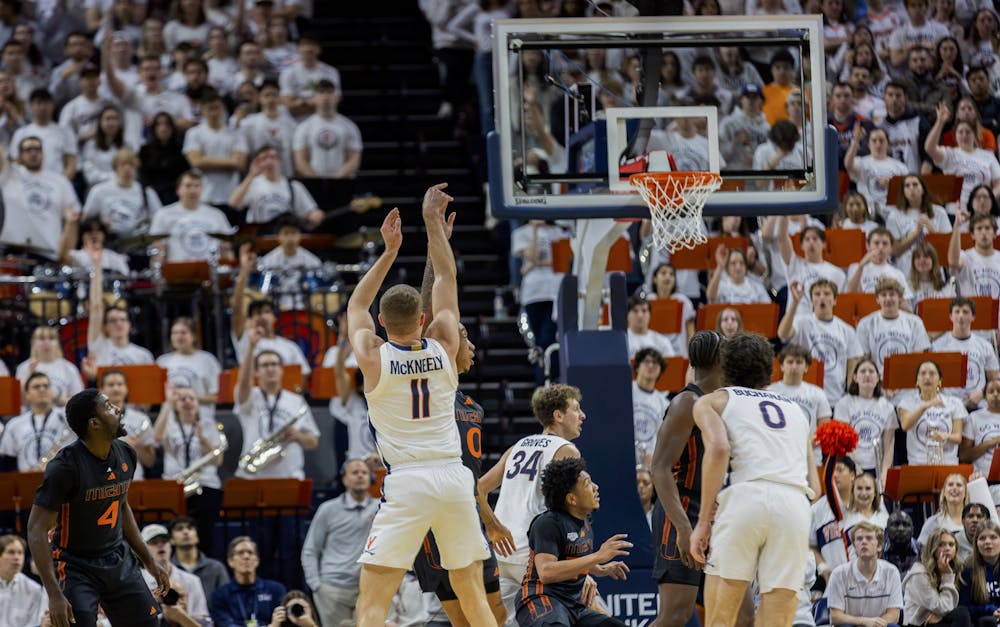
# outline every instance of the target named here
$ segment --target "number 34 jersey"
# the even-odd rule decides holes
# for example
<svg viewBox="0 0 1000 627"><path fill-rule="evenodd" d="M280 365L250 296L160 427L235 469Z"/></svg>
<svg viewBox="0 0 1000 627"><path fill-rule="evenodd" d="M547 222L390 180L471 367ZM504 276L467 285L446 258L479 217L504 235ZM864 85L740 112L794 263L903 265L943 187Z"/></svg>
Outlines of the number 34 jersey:
<svg viewBox="0 0 1000 627"><path fill-rule="evenodd" d="M762 390L739 387L727 387L728 401L721 415L730 443L730 485L751 481L767 481L799 487L809 494L808 477L808 457L810 422L799 405L785 396Z"/></svg>
<svg viewBox="0 0 1000 627"><path fill-rule="evenodd" d="M495 513L500 521L511 531L517 550L512 555L505 557L497 556L498 561L517 564L527 564L529 551L527 533L532 520L546 509L541 491L541 473L552 459L558 449L570 441L555 435L541 434L522 438L510 450L505 463L500 493L496 504Z"/></svg>
<svg viewBox="0 0 1000 627"><path fill-rule="evenodd" d="M34 504L58 512L57 524L52 537L52 547L79 557L90 558L101 557L115 550L122 542L123 509L127 506L127 492L136 468L137 454L128 444L116 439L112 441L110 453L106 459L99 459L79 440L61 450L47 466L42 483L35 494Z"/></svg>

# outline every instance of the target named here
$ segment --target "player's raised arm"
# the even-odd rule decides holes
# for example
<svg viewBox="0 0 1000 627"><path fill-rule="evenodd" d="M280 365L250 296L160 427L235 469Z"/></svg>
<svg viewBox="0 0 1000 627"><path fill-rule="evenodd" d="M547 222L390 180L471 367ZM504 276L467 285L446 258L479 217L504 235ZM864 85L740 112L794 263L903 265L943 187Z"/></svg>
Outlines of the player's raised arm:
<svg viewBox="0 0 1000 627"><path fill-rule="evenodd" d="M428 254L435 274L432 292L432 311L434 320L428 329L428 336L440 341L452 358L457 352L459 339L458 334L459 314L457 292L457 273L454 257L446 233L449 223L453 223L454 217L446 217L447 206L454 199L443 191L447 184L441 183L428 188L425 194L422 207L422 213L427 233L428 243Z"/></svg>
<svg viewBox="0 0 1000 627"><path fill-rule="evenodd" d="M49 530L55 526L59 512L34 504L29 514L28 529L28 544L40 578L47 594L50 616L53 627L66 627L75 622L70 604L64 595L57 580L53 564L52 553L48 539Z"/></svg>
<svg viewBox="0 0 1000 627"><path fill-rule="evenodd" d="M700 398L694 405L693 415L696 425L701 429L705 450L703 458L701 508L697 525L691 536L690 542L692 554L697 561L706 563L705 552L715 511L716 498L722 486L728 467L730 452L729 440L721 415L728 400L728 391L719 390Z"/></svg>
<svg viewBox="0 0 1000 627"><path fill-rule="evenodd" d="M375 334L375 328L370 309L397 255L402 242L401 219L398 208L394 208L386 216L380 229L385 245L385 249L372 267L362 277L352 294L348 302L347 312L351 346L367 379L376 373L366 371L365 366L371 366L373 357L372 351L380 345L381 341Z"/></svg>

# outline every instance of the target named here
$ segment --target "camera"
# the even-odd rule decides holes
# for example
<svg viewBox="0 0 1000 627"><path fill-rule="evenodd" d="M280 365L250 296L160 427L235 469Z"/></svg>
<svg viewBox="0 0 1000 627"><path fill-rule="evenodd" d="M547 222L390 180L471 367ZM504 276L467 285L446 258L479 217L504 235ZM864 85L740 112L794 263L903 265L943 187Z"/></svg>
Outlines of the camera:
<svg viewBox="0 0 1000 627"><path fill-rule="evenodd" d="M161 602L163 605L170 606L174 606L179 602L180 595L177 591L171 588L165 593Z"/></svg>
<svg viewBox="0 0 1000 627"><path fill-rule="evenodd" d="M306 608L303 604L299 603L294 603L286 606L286 611L289 616L297 618L304 616L306 612Z"/></svg>

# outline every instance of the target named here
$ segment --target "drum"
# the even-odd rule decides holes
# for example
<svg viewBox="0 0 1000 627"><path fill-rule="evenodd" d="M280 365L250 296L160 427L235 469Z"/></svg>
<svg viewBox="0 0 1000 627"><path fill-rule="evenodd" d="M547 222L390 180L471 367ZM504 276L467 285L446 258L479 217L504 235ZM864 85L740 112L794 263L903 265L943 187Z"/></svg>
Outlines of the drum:
<svg viewBox="0 0 1000 627"><path fill-rule="evenodd" d="M319 270L306 272L303 283L304 288L309 297L309 310L316 314L328 318L334 317L340 309L343 299L343 285L334 269L332 273L326 264Z"/></svg>
<svg viewBox="0 0 1000 627"><path fill-rule="evenodd" d="M61 267L50 265L37 266L34 272L35 282L28 295L29 309L34 316L46 321L53 322L68 318L73 312L73 302L74 288L71 273L63 271Z"/></svg>
<svg viewBox="0 0 1000 627"><path fill-rule="evenodd" d="M23 262L23 260L14 258L0 258L0 299L16 299L22 292L22 285L26 285L25 276L31 273L27 271L27 267Z"/></svg>
<svg viewBox="0 0 1000 627"><path fill-rule="evenodd" d="M299 345L310 364L319 363L329 347L335 345L337 337L333 321L308 311L295 310L297 311L283 311L278 314L275 331L277 335L293 340Z"/></svg>

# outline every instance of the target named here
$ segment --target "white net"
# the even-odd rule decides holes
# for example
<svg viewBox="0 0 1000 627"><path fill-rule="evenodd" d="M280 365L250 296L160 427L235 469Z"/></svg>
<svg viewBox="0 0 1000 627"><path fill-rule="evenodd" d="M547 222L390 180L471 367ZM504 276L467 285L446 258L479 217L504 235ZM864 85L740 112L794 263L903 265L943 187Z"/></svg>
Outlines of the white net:
<svg viewBox="0 0 1000 627"><path fill-rule="evenodd" d="M692 249L696 246L708 242L702 228L702 210L709 196L720 188L722 181L720 174L709 172L646 172L633 174L629 178L630 184L635 187L649 207L652 227L652 240L656 248L673 252L683 249Z"/></svg>

